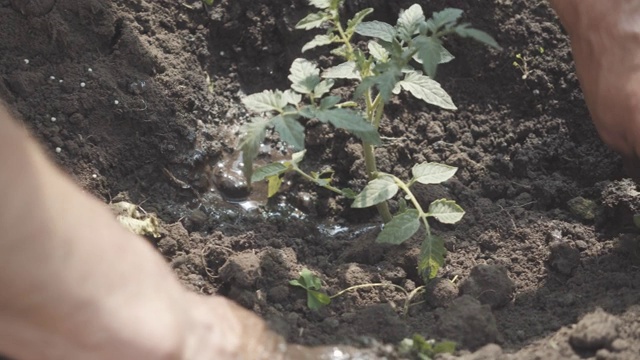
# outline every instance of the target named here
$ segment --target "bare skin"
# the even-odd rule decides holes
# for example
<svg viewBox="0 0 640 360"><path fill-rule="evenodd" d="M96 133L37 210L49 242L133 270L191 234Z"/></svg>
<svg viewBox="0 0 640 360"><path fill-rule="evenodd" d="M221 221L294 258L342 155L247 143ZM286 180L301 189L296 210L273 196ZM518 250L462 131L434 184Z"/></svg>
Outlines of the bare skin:
<svg viewBox="0 0 640 360"><path fill-rule="evenodd" d="M119 225L103 204L81 191L64 175L50 164L38 147L14 121L6 110L0 107L0 195L2 201L0 215L1 242L0 249L0 352L20 360L57 359L109 360L114 359L254 359L258 353L271 354L284 341L268 331L263 321L253 314L220 297L205 298L190 293L181 286L161 257L146 241L131 234Z"/></svg>
<svg viewBox="0 0 640 360"><path fill-rule="evenodd" d="M570 38L577 74L593 121L602 140L614 150L622 155L627 172L636 179L640 177L640 0L550 0Z"/></svg>

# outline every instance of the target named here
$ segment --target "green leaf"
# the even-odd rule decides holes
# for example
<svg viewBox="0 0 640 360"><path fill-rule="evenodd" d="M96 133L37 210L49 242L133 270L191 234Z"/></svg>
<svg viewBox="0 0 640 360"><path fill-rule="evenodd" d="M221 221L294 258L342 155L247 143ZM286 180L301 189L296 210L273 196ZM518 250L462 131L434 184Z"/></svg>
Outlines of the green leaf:
<svg viewBox="0 0 640 360"><path fill-rule="evenodd" d="M357 26L361 23L363 19L374 11L374 9L372 8L365 8L354 15L354 17L347 22L347 30L346 28L347 33L353 33L355 30L356 26Z"/></svg>
<svg viewBox="0 0 640 360"><path fill-rule="evenodd" d="M322 110L327 110L332 108L336 105L342 100L339 96L327 96L321 100L319 108Z"/></svg>
<svg viewBox="0 0 640 360"><path fill-rule="evenodd" d="M292 83L292 89L302 94L311 94L321 80L319 76L319 69L311 62L302 58L298 58L293 61L290 70L290 74L288 78Z"/></svg>
<svg viewBox="0 0 640 360"><path fill-rule="evenodd" d="M251 182L256 182L261 181L270 176L279 175L287 171L289 167L279 162L275 162L258 168L254 172L251 178Z"/></svg>
<svg viewBox="0 0 640 360"><path fill-rule="evenodd" d="M315 36L312 40L308 42L303 46L301 51L304 53L305 51L321 46L329 45L329 44L333 43L333 39L330 35L320 34Z"/></svg>
<svg viewBox="0 0 640 360"><path fill-rule="evenodd" d="M243 163L243 172L246 178L250 180L252 178L253 166L253 160L257 155L261 144L264 140L266 133L266 129L269 124L268 122L258 118L254 118L253 121L244 125L241 130L242 134L239 146L242 151Z"/></svg>
<svg viewBox="0 0 640 360"><path fill-rule="evenodd" d="M268 183L268 198L270 198L274 196L279 190L282 183L282 180L279 175L275 175L267 177Z"/></svg>
<svg viewBox="0 0 640 360"><path fill-rule="evenodd" d="M458 26L454 29L457 34L462 37L469 37L477 41L494 48L498 50L502 50L502 49L495 40L494 38L487 33L483 31L470 27L470 24L463 24Z"/></svg>
<svg viewBox="0 0 640 360"><path fill-rule="evenodd" d="M446 253L446 250L443 239L434 235L427 235L422 243L419 257L418 266L419 272L425 280L432 279L436 277L438 271L444 264L444 257Z"/></svg>
<svg viewBox="0 0 640 360"><path fill-rule="evenodd" d="M347 46L343 44L338 47L331 50L330 53L333 55L347 59L348 57L348 50Z"/></svg>
<svg viewBox="0 0 640 360"><path fill-rule="evenodd" d="M263 92L250 95L247 96L242 99L243 104L251 111L259 113L274 111L281 112L287 104L289 99L287 97L283 97L283 93L278 90L274 91L270 90L264 90Z"/></svg>
<svg viewBox="0 0 640 360"><path fill-rule="evenodd" d="M418 49L417 55L423 66L425 73L432 78L434 77L438 66L442 61L442 49L444 49L439 40L432 37L428 37L420 34L414 41L414 46Z"/></svg>
<svg viewBox="0 0 640 360"><path fill-rule="evenodd" d="M293 116L288 115L286 116L277 116L271 119L271 121L279 135L281 140L297 150L304 148L304 126Z"/></svg>
<svg viewBox="0 0 640 360"><path fill-rule="evenodd" d="M443 199L439 199L432 202L429 207L428 213L427 215L435 218L441 222L447 224L453 224L459 221L464 216L465 212L463 209L452 200Z"/></svg>
<svg viewBox="0 0 640 360"><path fill-rule="evenodd" d="M368 46L369 53L373 56L374 59L380 62L387 62L389 58L390 54L389 53L385 48L375 41L371 40L372 41L369 41L367 46Z"/></svg>
<svg viewBox="0 0 640 360"><path fill-rule="evenodd" d="M387 42L392 42L392 41L396 34L395 28L391 25L381 21L373 20L375 21L363 22L356 26L355 32L360 35L377 38Z"/></svg>
<svg viewBox="0 0 640 360"><path fill-rule="evenodd" d="M361 77L358 71L356 63L352 61L348 61L327 69L323 72L322 77L326 78L339 79L356 79L360 81Z"/></svg>
<svg viewBox="0 0 640 360"><path fill-rule="evenodd" d="M318 291L312 290L307 290L307 303L308 307L312 310L318 310L327 305L331 303L331 299L328 295Z"/></svg>
<svg viewBox="0 0 640 360"><path fill-rule="evenodd" d="M419 24L425 21L423 10L419 4L415 4L400 13L397 23L396 27L403 38L406 41L410 40L412 36L418 32Z"/></svg>
<svg viewBox="0 0 640 360"><path fill-rule="evenodd" d="M393 93L397 83L402 74L402 71L399 65L391 62L389 63L384 63L380 64L375 68L378 70L384 70L379 75L368 77L364 79L356 89L355 94L356 97L362 96L368 89L375 85L379 91L382 98L385 103L389 101Z"/></svg>
<svg viewBox="0 0 640 360"><path fill-rule="evenodd" d="M317 8L322 9L326 9L331 7L331 0L309 0L309 4Z"/></svg>
<svg viewBox="0 0 640 360"><path fill-rule="evenodd" d="M419 211L414 209L409 209L402 213L393 217L391 221L384 225L383 229L379 234L376 241L380 243L400 244L413 236L418 230L420 226L419 215Z"/></svg>
<svg viewBox="0 0 640 360"><path fill-rule="evenodd" d="M454 57L444 46L441 46L440 57L440 63L438 64L442 64L447 63L455 59L455 55ZM419 57L417 53L413 56L413 59L418 63L422 64L422 60Z"/></svg>
<svg viewBox="0 0 640 360"><path fill-rule="evenodd" d="M327 122L338 128L344 129L355 135L364 141L374 145L380 145L381 141L376 128L355 111L341 108L335 108L331 109L318 109L315 114L318 119L323 122Z"/></svg>
<svg viewBox="0 0 640 360"><path fill-rule="evenodd" d="M308 30L321 27L324 23L330 19L330 15L326 13L322 12L316 13L311 13L304 18L299 21L295 26L296 29L301 29Z"/></svg>
<svg viewBox="0 0 640 360"><path fill-rule="evenodd" d="M335 82L333 79L326 79L321 81L314 87L313 92L316 97L321 97L325 94L329 92L333 86Z"/></svg>
<svg viewBox="0 0 640 360"><path fill-rule="evenodd" d="M431 20L436 29L445 26L451 26L456 23L463 13L463 11L459 9L455 8L447 8L439 12L434 13Z"/></svg>
<svg viewBox="0 0 640 360"><path fill-rule="evenodd" d="M416 181L423 184L438 184L443 182L453 177L458 169L454 167L448 165L437 163L433 163L426 162L415 165L412 169L412 173L415 180Z"/></svg>
<svg viewBox="0 0 640 360"><path fill-rule="evenodd" d="M303 159L306 153L306 150L301 150L303 151L296 152L292 154L291 160L290 163L297 166Z"/></svg>
<svg viewBox="0 0 640 360"><path fill-rule="evenodd" d="M354 208L363 208L375 205L391 198L396 194L399 189L398 186L390 176L382 176L369 182L362 191L355 198L351 206Z"/></svg>
<svg viewBox="0 0 640 360"><path fill-rule="evenodd" d="M300 103L302 99L301 95L291 90L287 89L282 94L282 100L289 104L296 106Z"/></svg>
<svg viewBox="0 0 640 360"><path fill-rule="evenodd" d="M452 341L442 341L434 344L433 349L434 353L436 354L449 353L451 354L455 352L456 348L456 343Z"/></svg>
<svg viewBox="0 0 640 360"><path fill-rule="evenodd" d="M358 195L351 189L347 188L343 188L342 190L341 188L342 195L349 199L356 199L354 198Z"/></svg>
<svg viewBox="0 0 640 360"><path fill-rule="evenodd" d="M457 108L453 103L452 99L440 85L439 83L417 71L410 71L405 74L405 78L399 82L393 92L398 93L400 88L410 92L415 97L424 101L429 104L437 106L447 110L456 110Z"/></svg>

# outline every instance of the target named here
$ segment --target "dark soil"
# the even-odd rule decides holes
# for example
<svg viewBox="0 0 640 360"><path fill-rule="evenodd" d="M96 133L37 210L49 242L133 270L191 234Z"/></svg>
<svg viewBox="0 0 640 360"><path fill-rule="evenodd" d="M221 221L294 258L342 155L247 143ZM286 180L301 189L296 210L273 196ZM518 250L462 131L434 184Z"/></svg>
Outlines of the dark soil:
<svg viewBox="0 0 640 360"><path fill-rule="evenodd" d="M419 198L424 202L443 197L454 199L468 212L457 226L435 225L434 231L444 237L449 252L438 281L430 284L425 304L413 306L407 318L400 315L405 296L391 288L363 289L343 295L318 313L307 309L305 292L287 285L305 266L321 277L330 294L352 285L374 282L394 283L410 290L422 284L416 269L419 238L397 247L374 244L379 219L372 210L350 210L347 202L298 179L266 208L248 211L228 200L246 195L233 166L238 128L250 118L240 101L242 96L268 88L286 88L289 65L313 34L292 28L310 9L303 0L219 0L208 10L199 1L89 0L57 0L50 11L38 11L52 1L32 1L18 13L8 0L0 0L0 96L17 112L52 157L85 189L107 202L119 195L158 215L162 223L162 239L153 240L185 285L197 292L225 295L262 315L290 341L309 345L344 344L373 349L387 358L400 357L391 346L416 333L428 338L457 340L464 359L568 359L572 358L635 359L640 351L640 282L637 232L632 223L639 195L635 184L624 179L620 159L600 142L590 121L573 69L567 38L546 2L529 0L461 1L419 1L427 14L450 6L464 9L468 21L494 35L505 51L493 51L464 39L449 39L449 48L457 59L439 69L437 78L459 106L458 112L444 112L402 95L389 104L381 133L391 139L377 150L380 169L406 178L413 163L436 161L460 167L457 176L443 185L419 188ZM333 166L337 184L362 188L363 163L357 141L323 127L310 127L306 167ZM372 5L378 18L390 22L412 1L347 0L347 14ZM526 80L512 64L518 52L526 55L530 72ZM323 57L319 64L329 66L335 59Z"/></svg>

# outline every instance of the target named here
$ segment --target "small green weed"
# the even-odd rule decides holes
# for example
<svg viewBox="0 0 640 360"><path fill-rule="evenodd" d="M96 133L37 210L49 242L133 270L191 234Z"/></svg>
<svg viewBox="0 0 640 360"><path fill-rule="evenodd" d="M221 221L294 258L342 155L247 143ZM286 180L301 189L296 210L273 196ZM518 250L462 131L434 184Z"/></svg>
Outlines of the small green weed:
<svg viewBox="0 0 640 360"><path fill-rule="evenodd" d="M422 360L432 360L437 354L448 353L453 353L456 347L456 343L449 341L436 342L432 340L427 340L419 334L415 334L411 339L405 339L401 342L398 350L403 355Z"/></svg>
<svg viewBox="0 0 640 360"><path fill-rule="evenodd" d="M269 195L274 195L280 187L282 174L292 171L322 187L353 200L352 207L361 208L375 205L386 224L377 238L379 242L399 244L410 238L424 225L426 235L422 244L419 266L420 273L426 278L434 277L444 261L445 248L442 239L431 234L428 219L434 218L449 225L462 219L465 211L453 201L444 199L436 200L425 211L411 191L412 184L437 184L452 178L457 168L435 163L421 163L412 167L412 177L406 182L396 176L377 170L374 148L383 144L378 131L385 107L392 97L404 91L429 104L448 110L457 109L451 98L434 78L438 65L450 61L455 57L442 46L443 37L454 35L471 38L495 48L500 48L491 36L460 21L463 14L462 10L450 8L435 13L427 20L420 5L415 4L400 13L396 26L378 21L363 21L374 9L368 8L360 11L344 25L340 17L340 10L343 0L308 0L318 10L299 21L295 28L308 30L320 28L326 30L303 46L302 52L318 47L332 45L331 53L344 61L323 71L310 61L302 58L294 59L290 69L291 88L286 90L268 90L247 96L242 100L247 109L259 115L244 126L240 146L242 150L245 176L252 181L268 180L269 184ZM316 120L350 132L362 141L368 184L358 195L352 189L341 189L331 185L331 172L307 173L298 166L304 157L305 125L308 120ZM279 135L280 139L297 151L290 161L270 164L254 171L253 160L266 136L267 129L273 128ZM353 80L356 86L352 97L360 102L330 94L337 79ZM395 197L400 190L405 194L400 199L400 207L395 216L391 214L387 201ZM364 51L355 44L354 38L356 34L370 38Z"/></svg>
<svg viewBox="0 0 640 360"><path fill-rule="evenodd" d="M515 59L512 64L522 72L521 79L525 80L528 78L531 72L531 68L530 68L533 58L518 52L515 56ZM541 55L544 54L544 48L540 46L537 48L537 52Z"/></svg>
<svg viewBox="0 0 640 360"><path fill-rule="evenodd" d="M318 277L309 270L305 268L300 273L299 279L290 280L289 284L293 286L300 287L306 290L307 294L307 306L312 310L317 310L330 304L331 300L348 292L359 289L377 287L390 287L400 291L405 295L405 302L403 308L403 315L407 315L411 305L415 305L419 304L411 302L420 294L424 292L424 286L418 287L410 292L398 285L390 283L372 283L356 285L342 290L331 296L322 291L322 286L320 278Z"/></svg>

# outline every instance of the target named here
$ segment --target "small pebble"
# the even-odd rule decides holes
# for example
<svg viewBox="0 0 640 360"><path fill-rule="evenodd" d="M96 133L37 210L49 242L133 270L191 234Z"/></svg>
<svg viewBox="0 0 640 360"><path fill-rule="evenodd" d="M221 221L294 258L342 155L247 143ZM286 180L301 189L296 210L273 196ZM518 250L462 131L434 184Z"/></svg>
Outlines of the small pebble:
<svg viewBox="0 0 640 360"><path fill-rule="evenodd" d="M60 153L61 152L61 148L60 147L56 147L55 150L56 153Z"/></svg>
<svg viewBox="0 0 640 360"><path fill-rule="evenodd" d="M57 120L56 117L51 117L51 119L49 119L53 122L57 122L55 121Z"/></svg>
<svg viewBox="0 0 640 360"><path fill-rule="evenodd" d="M28 65L30 61L28 60L30 59L24 59L24 61L23 59L24 63Z"/></svg>
<svg viewBox="0 0 640 360"><path fill-rule="evenodd" d="M50 80L55 80L55 76L51 75L53 76L50 76Z"/></svg>
<svg viewBox="0 0 640 360"><path fill-rule="evenodd" d="M81 82L80 85L83 89L86 85L84 82Z"/></svg>
<svg viewBox="0 0 640 360"><path fill-rule="evenodd" d="M95 179L98 177L97 174L93 174L92 177Z"/></svg>
<svg viewBox="0 0 640 360"><path fill-rule="evenodd" d="M114 100L114 104L117 105L119 104L119 101L118 100Z"/></svg>
<svg viewBox="0 0 640 360"><path fill-rule="evenodd" d="M59 83L63 83L63 80L61 79L60 78Z"/></svg>
<svg viewBox="0 0 640 360"><path fill-rule="evenodd" d="M92 68L88 68L88 72L93 72Z"/></svg>

